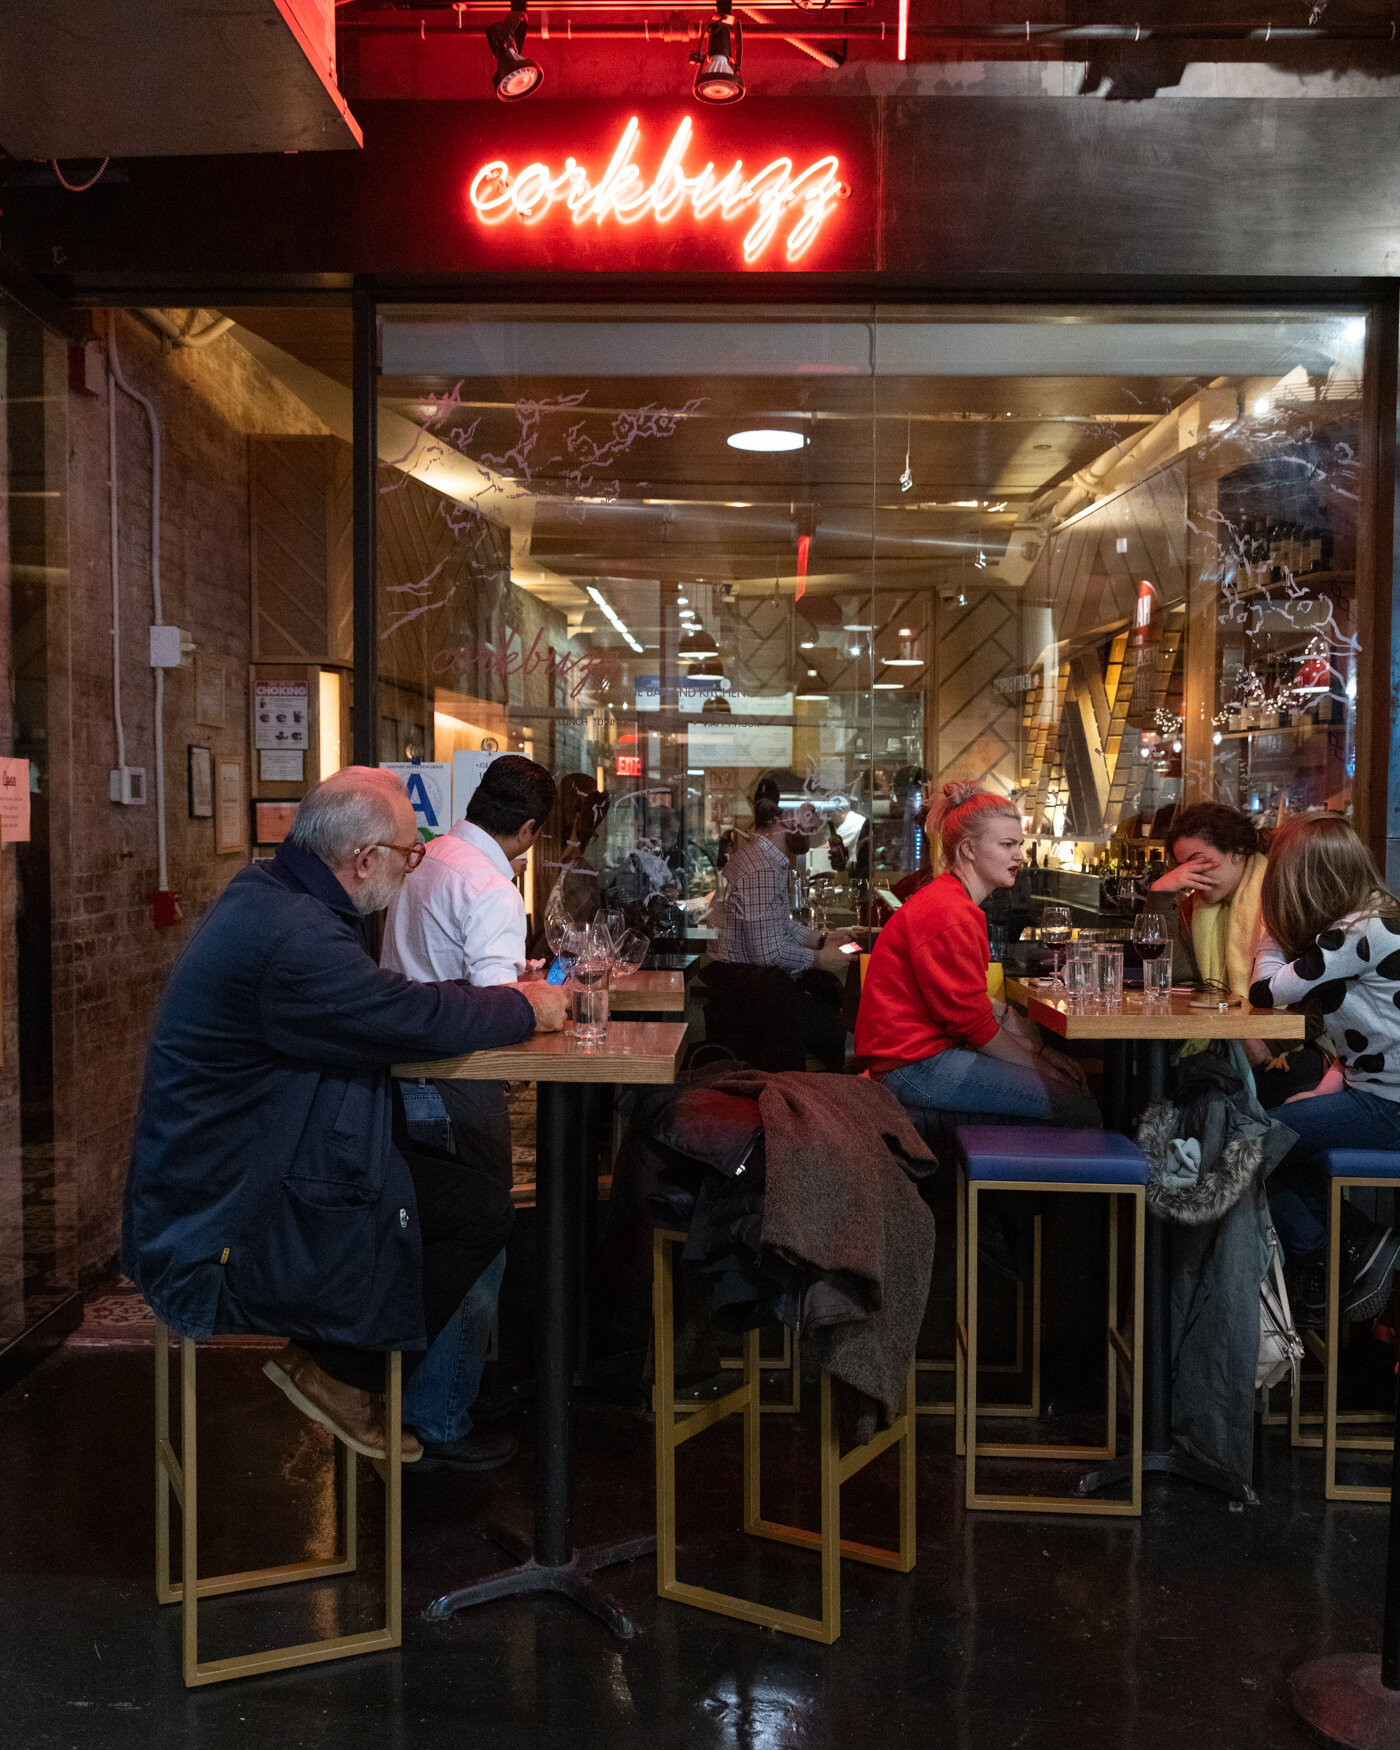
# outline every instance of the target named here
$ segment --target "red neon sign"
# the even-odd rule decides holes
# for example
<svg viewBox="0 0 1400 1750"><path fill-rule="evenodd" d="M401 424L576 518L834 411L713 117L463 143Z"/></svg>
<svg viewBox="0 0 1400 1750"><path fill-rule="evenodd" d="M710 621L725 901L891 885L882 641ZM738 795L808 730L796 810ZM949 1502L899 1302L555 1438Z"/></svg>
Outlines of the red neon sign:
<svg viewBox="0 0 1400 1750"><path fill-rule="evenodd" d="M699 223L732 223L744 215L755 215L742 243L744 261L753 264L783 225L786 260L798 262L811 246L836 203L851 191L840 181L840 161L834 153L819 157L799 172L790 156L778 156L750 175L739 158L721 175L712 160L693 173L684 164L693 142L694 124L688 115L678 125L651 181L633 160L640 142L640 124L635 116L628 121L601 177L595 183L588 168L569 155L558 173L542 162L529 163L513 175L506 161L498 158L482 166L470 180L468 205L482 224L495 226L513 219L529 226L539 223L556 203L563 203L575 225L610 221L628 226L650 216L659 226L672 223L685 209Z"/></svg>

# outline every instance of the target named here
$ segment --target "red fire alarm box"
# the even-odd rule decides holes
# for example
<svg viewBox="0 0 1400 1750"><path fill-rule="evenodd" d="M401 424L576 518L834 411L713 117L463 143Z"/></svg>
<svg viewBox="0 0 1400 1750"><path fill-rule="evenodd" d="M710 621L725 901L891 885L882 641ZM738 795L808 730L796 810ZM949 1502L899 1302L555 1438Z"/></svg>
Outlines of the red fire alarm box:
<svg viewBox="0 0 1400 1750"><path fill-rule="evenodd" d="M182 894L175 890L159 890L154 894L153 909L154 924L157 929L172 927L183 921Z"/></svg>

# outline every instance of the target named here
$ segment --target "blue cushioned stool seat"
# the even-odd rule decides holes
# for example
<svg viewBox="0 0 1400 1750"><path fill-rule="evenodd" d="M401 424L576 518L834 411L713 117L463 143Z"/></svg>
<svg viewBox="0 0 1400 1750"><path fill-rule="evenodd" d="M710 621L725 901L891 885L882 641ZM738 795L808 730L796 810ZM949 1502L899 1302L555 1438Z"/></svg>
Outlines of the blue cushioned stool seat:
<svg viewBox="0 0 1400 1750"><path fill-rule="evenodd" d="M1400 1180L1400 1150L1394 1151L1347 1149L1330 1151L1326 1156L1326 1169L1331 1178L1392 1178Z"/></svg>
<svg viewBox="0 0 1400 1750"><path fill-rule="evenodd" d="M1128 1138L1111 1131L991 1126L985 1127L962 1126L956 1133L968 1179L980 1181L1141 1186L1148 1182L1148 1166L1140 1149ZM1393 1158L1400 1164L1400 1153Z"/></svg>

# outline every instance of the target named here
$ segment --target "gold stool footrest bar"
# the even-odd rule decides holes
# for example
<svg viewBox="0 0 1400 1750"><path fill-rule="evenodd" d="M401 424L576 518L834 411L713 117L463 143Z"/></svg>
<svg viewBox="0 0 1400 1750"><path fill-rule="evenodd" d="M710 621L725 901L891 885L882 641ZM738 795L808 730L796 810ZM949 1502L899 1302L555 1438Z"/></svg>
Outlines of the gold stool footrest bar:
<svg viewBox="0 0 1400 1750"><path fill-rule="evenodd" d="M761 1512L761 1424L759 1332L751 1330L744 1339L743 1386L696 1410L676 1402L673 1364L674 1246L684 1242L685 1234L657 1229L654 1238L655 1407L658 1521L658 1596L829 1645L841 1634L840 1564L842 1556L898 1572L910 1572L915 1562L914 1428L915 1376L911 1366L903 1411L889 1427L843 1455L835 1423L831 1377L822 1374L820 1399L820 1527L814 1530L765 1520ZM820 1552L822 1559L822 1615L809 1616L680 1581L676 1574L676 1453L681 1445L735 1413L744 1417L743 1528L747 1534ZM898 1549L884 1549L840 1537L840 1492L842 1484L892 1448L898 1446L900 1470L900 1532ZM791 1356L794 1382L791 1409L798 1407L796 1343Z"/></svg>
<svg viewBox="0 0 1400 1750"><path fill-rule="evenodd" d="M198 1658L198 1600L351 1573L356 1570L358 1519L355 1454L349 1447L338 1443L338 1548L330 1557L189 1580L198 1574L198 1529L196 1343L188 1338L180 1338L181 1453L176 1455L170 1439L170 1331L157 1322L155 1343L156 1587L159 1603L183 1605L183 1675L187 1688L399 1647L401 1640L401 1355L386 1355L386 1421L389 1443L386 1462L372 1461L385 1486L385 1621L381 1628L208 1661ZM170 1502L173 1495L181 1513L182 1581L172 1580Z"/></svg>

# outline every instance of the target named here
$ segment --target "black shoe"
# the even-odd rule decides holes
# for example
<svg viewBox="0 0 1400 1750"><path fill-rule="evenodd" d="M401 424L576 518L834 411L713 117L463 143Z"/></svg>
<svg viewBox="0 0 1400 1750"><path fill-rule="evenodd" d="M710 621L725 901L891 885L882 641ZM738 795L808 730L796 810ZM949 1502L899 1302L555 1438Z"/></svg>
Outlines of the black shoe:
<svg viewBox="0 0 1400 1750"><path fill-rule="evenodd" d="M455 1442L442 1444L423 1441L423 1457L417 1463L418 1471L449 1470L480 1473L500 1468L514 1458L518 1450L518 1440L509 1431L500 1429L474 1430Z"/></svg>
<svg viewBox="0 0 1400 1750"><path fill-rule="evenodd" d="M1360 1215L1351 1205L1344 1203L1343 1233L1341 1243L1341 1314L1346 1323L1369 1321L1382 1311L1390 1298L1393 1274L1400 1255L1400 1236L1391 1227L1383 1228Z"/></svg>
<svg viewBox="0 0 1400 1750"><path fill-rule="evenodd" d="M1322 1264L1299 1264L1286 1268L1285 1280L1295 1327L1299 1330L1324 1328L1326 1315L1326 1270Z"/></svg>

